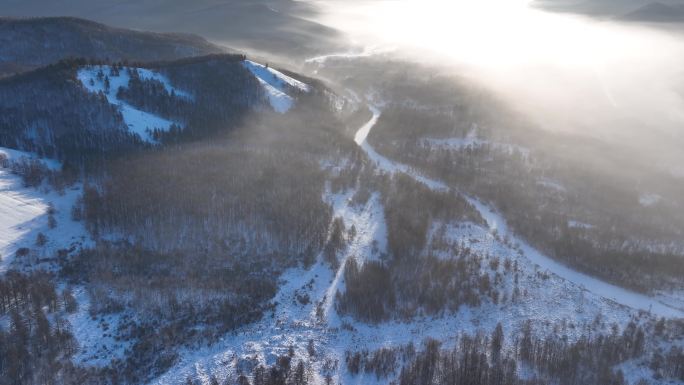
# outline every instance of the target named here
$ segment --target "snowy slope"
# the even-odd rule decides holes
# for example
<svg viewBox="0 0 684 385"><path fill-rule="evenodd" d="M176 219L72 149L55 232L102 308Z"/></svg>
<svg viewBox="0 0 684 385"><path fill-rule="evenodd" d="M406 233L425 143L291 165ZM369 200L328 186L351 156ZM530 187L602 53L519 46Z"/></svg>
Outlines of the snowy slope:
<svg viewBox="0 0 684 385"><path fill-rule="evenodd" d="M73 358L76 363L86 366L103 367L108 365L114 360L124 359L125 350L130 348L130 342L116 339L116 331L121 320L126 314L119 313L103 315L94 317L89 313L91 302L90 298L84 287L79 286L73 289L74 297L78 303L78 309L73 314L69 314L66 318L70 323L72 332L78 342L79 349Z"/></svg>
<svg viewBox="0 0 684 385"><path fill-rule="evenodd" d="M248 60L244 60L243 66L252 73L262 86L265 91L271 106L276 112L284 113L290 110L294 104L295 99L287 93L295 90L301 92L310 92L310 87L306 84L269 67Z"/></svg>
<svg viewBox="0 0 684 385"><path fill-rule="evenodd" d="M129 71L137 71L141 79L148 80L157 80L161 82L169 93L174 92L178 97L191 98L189 94L181 90L174 88L166 77L151 70L140 68L131 68L125 67L119 71L118 77L109 66L87 66L80 69L77 76L85 88L92 93L103 93L111 104L118 106L125 123L131 132L139 135L142 140L151 143L155 142L151 135L151 130L158 129L167 132L173 124L179 124L141 110L117 98L119 88L127 88L130 81ZM97 77L100 72L109 78L110 86L107 90L104 78Z"/></svg>
<svg viewBox="0 0 684 385"><path fill-rule="evenodd" d="M4 158L11 162L20 162L24 160L37 160L44 164L48 169L53 170L57 170L61 169L61 164L59 161L51 159L40 158L34 154L29 153L4 147L0 147L0 156L4 156Z"/></svg>
<svg viewBox="0 0 684 385"><path fill-rule="evenodd" d="M67 188L62 193L52 190L24 188L20 177L11 173L9 169L0 168L0 275L11 268L22 270L41 269L51 270L55 265L55 258L58 250L69 250L75 253L79 248L92 246L92 240L81 222L74 222L71 217L71 210L76 200L82 192L82 186L78 184ZM88 313L89 303L87 295L81 287L73 293L79 304L79 311L67 316L80 349L75 357L77 362L89 364L108 363L111 358L120 358L124 344L116 341L102 329L102 322L92 319ZM36 159L43 162L52 169L62 168L58 161L41 159L32 154L10 149L0 148L0 153L15 161L24 158ZM51 229L48 223L48 210L51 204L54 209L55 226ZM47 237L47 243L42 246L36 245L36 237L40 232ZM27 248L31 250L28 256L16 257L16 251L21 248ZM103 349L107 352L107 356L99 355ZM114 320L108 320L110 325L115 326Z"/></svg>
<svg viewBox="0 0 684 385"><path fill-rule="evenodd" d="M519 285L523 290L520 298L495 304L490 300L475 308L463 306L455 312L433 317L417 317L409 321L391 321L373 325L356 322L351 318L337 314L334 304L334 293L345 290L343 267L348 258L355 258L360 264L386 253L387 231L380 195L374 193L365 205L354 205L351 200L356 191L352 189L338 194L326 193L323 199L331 204L334 217L342 218L348 230L353 224L357 234L338 255L339 268L333 272L320 255L317 263L308 269L292 268L281 276L272 316L268 313L259 321L225 335L220 342L208 347L180 351L180 361L152 384L182 384L189 377L208 385L212 375L222 381L237 374L241 368L262 364L274 364L278 355L286 354L291 345L294 349L294 363L300 359L313 362L315 383L325 383L322 378L325 373L331 373L335 383L352 384L388 383L390 379L379 379L373 374L350 375L344 362L345 351L373 350L383 347L395 347L409 343L419 344L427 337L440 339L448 348L460 333L474 333L479 330L491 331L499 321L507 332L517 330L526 320L534 320L537 333L554 333L575 340L591 329L609 333L612 324L625 325L632 320L639 321L652 316L630 307L651 309L655 315L682 316L674 309L659 305L657 300L612 287L607 292L605 284L563 267L516 239L508 230L505 221L490 208L475 199L469 199L485 217L488 226L484 227L471 223L434 223L426 249L433 255L441 255L432 243L438 228L442 228L449 245L464 244L484 259L483 271L489 269L486 261L494 257L511 259L519 268ZM405 172L434 189L449 189L443 183L425 178L407 166L395 163L377 154L365 140L380 114L380 110L372 108L374 117L359 130L355 139L383 172ZM511 274L504 276L500 289L509 299L517 285ZM316 355L310 356L306 348L311 340ZM305 294L311 300L305 305L296 299ZM326 363L337 362L332 371ZM442 252L443 258L450 258L450 252Z"/></svg>
<svg viewBox="0 0 684 385"><path fill-rule="evenodd" d="M35 191L23 188L21 179L17 176L12 174L6 169L0 169L0 218L3 218L0 222L0 272L6 271L8 265L13 259L17 250L21 247L25 247L33 243L39 230L47 225L46 212L47 206L41 194Z"/></svg>
<svg viewBox="0 0 684 385"><path fill-rule="evenodd" d="M45 192L40 189L25 188L20 177L11 173L9 169L0 168L0 226L0 273L6 271L15 258L15 254L18 249L24 247L33 249L34 253L27 258L53 257L57 249L70 247L74 244L83 242L86 238L86 232L81 224L72 221L70 215L72 206L80 192L80 185L64 191L61 195L54 191ZM38 159L35 155L9 149L1 148L0 153L4 154L10 159L15 161L23 158ZM57 227L50 229L48 225L48 218L47 211L50 203L57 210L54 216L57 222ZM46 235L48 240L47 244L41 247L35 245L36 236L41 232ZM51 169L58 169L62 166L57 161L39 159Z"/></svg>

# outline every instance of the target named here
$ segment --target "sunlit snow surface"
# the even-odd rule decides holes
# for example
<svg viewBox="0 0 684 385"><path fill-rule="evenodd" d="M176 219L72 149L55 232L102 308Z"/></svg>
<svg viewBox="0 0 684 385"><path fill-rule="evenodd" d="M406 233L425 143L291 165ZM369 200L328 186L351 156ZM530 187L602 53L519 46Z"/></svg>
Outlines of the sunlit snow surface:
<svg viewBox="0 0 684 385"><path fill-rule="evenodd" d="M110 104L118 106L126 125L130 131L140 136L142 140L151 143L156 143L151 134L154 129L168 131L174 122L141 110L119 99L116 94L120 88L127 88L130 81L129 71L137 71L142 80L156 80L161 82L169 93L173 93L178 97L191 99L191 95L181 90L174 88L166 77L159 73L143 68L133 68L125 67L121 69L117 75L112 72L111 66L104 65L100 66L87 66L80 69L77 76L85 88L92 93L103 93ZM110 86L108 90L105 85L105 76L109 78ZM102 77L98 76L101 71Z"/></svg>
<svg viewBox="0 0 684 385"><path fill-rule="evenodd" d="M71 209L75 200L80 193L80 186L66 189L63 194L52 191L24 187L22 178L12 173L10 169L0 167L0 273L6 271L15 258L16 251L21 247L34 248L39 253L39 257L51 257L59 248L69 248L73 243L82 241L85 236L85 230L81 224L71 220ZM0 153L7 157L11 161L18 161L22 159L32 159L43 163L47 168L55 170L61 168L61 164L54 160L44 160L32 154L5 148L0 148ZM50 202L56 210L55 217L58 225L51 230L48 226L48 217L47 212ZM37 235L41 232L47 236L48 243L41 248L36 248L35 242Z"/></svg>
<svg viewBox="0 0 684 385"><path fill-rule="evenodd" d="M271 106L276 112L284 113L290 110L294 104L295 99L287 93L292 90L296 90L300 92L310 92L310 87L306 84L271 68L253 61L245 60L242 65L253 74L262 86L265 91Z"/></svg>

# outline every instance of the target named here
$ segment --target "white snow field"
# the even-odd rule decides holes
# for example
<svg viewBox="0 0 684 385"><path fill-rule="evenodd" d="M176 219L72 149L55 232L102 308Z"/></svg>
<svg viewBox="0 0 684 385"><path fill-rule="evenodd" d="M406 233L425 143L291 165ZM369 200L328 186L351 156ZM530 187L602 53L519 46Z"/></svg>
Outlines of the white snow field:
<svg viewBox="0 0 684 385"><path fill-rule="evenodd" d="M12 268L27 270L43 268L49 270L54 267L53 262L58 250L67 250L74 252L83 247L92 246L92 240L81 222L74 222L71 217L71 210L76 200L82 192L82 186L78 184L67 188L62 193L42 188L25 188L20 177L11 173L10 169L0 167L0 275ZM79 350L75 358L77 362L91 365L107 363L113 358L120 358L123 346L102 330L102 322L92 319L88 313L88 296L80 287L73 292L79 304L79 309L76 313L66 316L79 345ZM58 161L42 159L33 154L11 149L0 148L0 153L15 161L25 158L39 160L51 169L58 169L62 166ZM51 204L54 209L55 226L51 229L48 223L48 209ZM35 245L38 233L44 234L47 238L47 243L42 246ZM16 251L21 248L31 249L30 254L16 257ZM103 351L108 352L107 356L98 353ZM115 324L110 319L108 324Z"/></svg>
<svg viewBox="0 0 684 385"><path fill-rule="evenodd" d="M297 90L303 92L310 92L310 87L306 84L269 67L249 60L245 60L242 65L252 73L262 86L266 93L271 107L277 112L284 113L290 110L294 104L295 99L287 93L291 90Z"/></svg>
<svg viewBox="0 0 684 385"><path fill-rule="evenodd" d="M130 81L129 71L137 71L141 79L148 80L157 80L161 82L169 93L174 93L177 97L192 99L191 95L186 92L173 87L168 79L162 74L142 68L123 67L118 74L112 72L112 67L105 65L85 66L79 70L77 76L85 88L92 93L103 93L107 99L109 103L118 107L129 130L138 135L143 140L150 143L156 143L151 134L154 129L168 131L173 124L180 124L141 110L121 100L116 96L119 88L127 88ZM105 76L109 79L110 87L106 89ZM103 73L102 77L97 75Z"/></svg>
<svg viewBox="0 0 684 385"><path fill-rule="evenodd" d="M100 315L94 317L89 313L91 302L90 298L84 287L78 286L73 288L73 294L78 304L78 310L72 314L68 314L66 318L71 326L71 330L79 344L79 349L73 358L76 363L86 366L101 367L109 365L113 360L124 359L124 353L131 345L130 341L117 340L116 331L122 318L127 315L118 313L114 314Z"/></svg>
<svg viewBox="0 0 684 385"><path fill-rule="evenodd" d="M39 158L37 155L17 150L4 147L0 147L0 156L9 161L14 162L20 162L24 160L29 160L31 161L36 160L42 163L47 168L50 170L57 170L61 169L61 164L59 161L51 159Z"/></svg>
<svg viewBox="0 0 684 385"><path fill-rule="evenodd" d="M80 186L65 190L63 196L54 191L46 192L42 189L25 188L20 177L11 173L9 168L0 168L0 226L0 273L5 272L14 260L18 249L23 248L29 248L33 250L32 254L21 258L30 258L34 262L46 257L53 257L56 250L63 248L69 248L73 245L82 243L86 238L86 232L81 224L71 220L71 208L81 190ZM39 159L34 155L9 149L1 148L0 153L9 154L8 158L16 161L22 158ZM54 216L58 225L54 228L49 229L47 209L51 203L56 211ZM42 233L47 236L47 243L40 248L35 245L38 233ZM46 160L46 166L53 169L61 167L58 161ZM15 261L21 263L27 261Z"/></svg>

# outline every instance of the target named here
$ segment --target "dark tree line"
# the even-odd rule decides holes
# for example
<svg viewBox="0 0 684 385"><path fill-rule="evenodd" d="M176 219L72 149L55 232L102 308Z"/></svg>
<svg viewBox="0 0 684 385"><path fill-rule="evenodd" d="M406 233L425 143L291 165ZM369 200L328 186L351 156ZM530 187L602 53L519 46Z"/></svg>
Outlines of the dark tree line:
<svg viewBox="0 0 684 385"><path fill-rule="evenodd" d="M632 323L627 326L623 332L581 338L574 342L569 342L552 335L541 337L535 334L529 322L518 332L514 332L506 336L499 324L489 336L481 332L475 335L461 335L453 348L443 349L439 341L427 340L422 350L413 357L409 357L400 372L396 383L409 385L432 384L479 384L483 385L498 384L539 384L556 383L562 385L586 384L591 385L622 385L628 383L621 370L613 368L618 364L644 355L645 334L642 328Z"/></svg>
<svg viewBox="0 0 684 385"><path fill-rule="evenodd" d="M69 323L64 318L64 313L76 311L76 302L69 290L58 293L49 274L44 272L35 272L29 275L9 270L0 280L0 314L9 320L7 330L0 326L0 384L6 385L59 384L65 383L62 374L65 367L71 368L70 358L76 352L78 347L71 333Z"/></svg>
<svg viewBox="0 0 684 385"><path fill-rule="evenodd" d="M69 17L52 17L48 18L3 18L0 22L0 70L7 64L13 64L17 71L48 65L69 58L80 57L103 60L134 60L138 61L169 60L220 52L220 49L198 36L154 33L129 30L111 27L88 20ZM5 75L0 71L0 76Z"/></svg>

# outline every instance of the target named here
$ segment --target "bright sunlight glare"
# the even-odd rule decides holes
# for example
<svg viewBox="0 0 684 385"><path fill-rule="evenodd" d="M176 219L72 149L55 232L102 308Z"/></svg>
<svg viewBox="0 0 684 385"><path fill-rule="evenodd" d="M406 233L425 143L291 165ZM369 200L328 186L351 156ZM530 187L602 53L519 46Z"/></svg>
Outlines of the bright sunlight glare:
<svg viewBox="0 0 684 385"><path fill-rule="evenodd" d="M364 46L414 57L420 62L457 68L455 73L475 78L493 89L544 127L551 129L578 132L612 140L625 140L643 147L658 133L662 139L664 133L670 145L682 144L684 72L680 64L684 61L684 40L679 32L614 21L593 19L574 15L548 12L531 7L528 0L325 0L316 2L323 9L321 21L346 32L353 41Z"/></svg>

